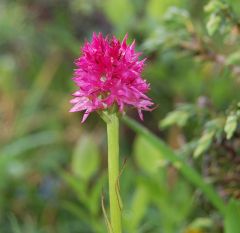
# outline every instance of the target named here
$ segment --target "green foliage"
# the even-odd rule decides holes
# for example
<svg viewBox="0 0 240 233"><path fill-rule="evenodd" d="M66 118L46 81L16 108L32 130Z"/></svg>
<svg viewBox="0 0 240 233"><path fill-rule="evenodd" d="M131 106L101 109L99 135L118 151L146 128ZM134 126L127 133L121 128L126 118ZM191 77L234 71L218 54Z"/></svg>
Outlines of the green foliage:
<svg viewBox="0 0 240 233"><path fill-rule="evenodd" d="M140 183L134 192L132 199L130 208L131 212L126 215L126 218L124 222L129 232L137 232L141 225L141 223L146 215L147 210L148 212L148 207L150 200L149 193L145 186L144 185Z"/></svg>
<svg viewBox="0 0 240 233"><path fill-rule="evenodd" d="M151 145L146 139L140 136L135 139L134 148L134 153L138 166L145 172L149 174L156 174L158 170L166 164L166 159L165 161L164 157L159 150L155 150L157 149Z"/></svg>
<svg viewBox="0 0 240 233"><path fill-rule="evenodd" d="M165 128L176 124L177 125L181 127L185 126L190 118L195 116L196 111L193 105L179 105L177 109L169 113L168 114L160 123L160 128Z"/></svg>
<svg viewBox="0 0 240 233"><path fill-rule="evenodd" d="M189 227L195 229L203 230L204 229L208 229L212 226L213 222L212 223L211 219L207 218L198 218L192 222Z"/></svg>
<svg viewBox="0 0 240 233"><path fill-rule="evenodd" d="M223 2L224 1L215 0L211 0L206 6L205 4L204 10L208 13L212 13L220 11L228 8L228 5Z"/></svg>
<svg viewBox="0 0 240 233"><path fill-rule="evenodd" d="M222 21L220 16L214 14L213 13L210 17L208 22L206 26L207 26L207 30L210 36L212 36L219 28L221 24L221 20Z"/></svg>
<svg viewBox="0 0 240 233"><path fill-rule="evenodd" d="M193 208L191 198L192 200L192 193L187 183L182 180L178 175L174 179L174 174L168 176L169 169L166 162L167 154L162 155L162 151L160 151L148 140L142 135L136 138L134 145L134 153L137 163L137 164L143 173L142 177L137 178L137 186L132 196L130 207L125 210L124 223L128 232L141 232L148 229L154 231L158 231L161 229L165 232L175 232L180 228L184 228L183 220L189 215ZM160 215L165 220L151 219L148 218L148 209L151 204L155 206ZM172 180L176 179L173 186L165 181L167 179ZM174 209L179 209L177 214ZM152 221L152 226L147 223ZM175 194L176 190L178 193L177 197ZM171 168L174 172L175 168Z"/></svg>
<svg viewBox="0 0 240 233"><path fill-rule="evenodd" d="M142 135L150 144L158 150L159 150L161 154L178 168L187 179L195 185L200 188L201 188L204 193L211 201L213 205L217 208L223 213L225 212L224 209L225 209L223 201L221 199L211 186L204 182L199 174L184 161L180 156L176 154L167 146L159 139L154 135L149 132L148 130L141 126L136 122L130 119L125 117L124 120L128 125L138 133Z"/></svg>
<svg viewBox="0 0 240 233"><path fill-rule="evenodd" d="M156 19L154 20L158 20L162 18L162 17L168 9L169 7L174 6L180 7L181 6L184 4L184 1L178 2L180 1L175 0L163 1L162 2L158 0L150 0L147 6L147 12L149 16L150 17Z"/></svg>
<svg viewBox="0 0 240 233"><path fill-rule="evenodd" d="M227 64L230 65L239 64L240 60L240 51L236 51L236 52L231 53L227 59Z"/></svg>
<svg viewBox="0 0 240 233"><path fill-rule="evenodd" d="M209 13L209 18L206 26L209 34L211 37L215 32L219 31L224 32L228 31L230 24L238 24L239 20L234 13L231 8L225 1L219 0L211 0L204 8L205 12Z"/></svg>
<svg viewBox="0 0 240 233"><path fill-rule="evenodd" d="M83 138L80 138L73 153L72 162L72 170L74 174L85 180L89 180L96 172L100 164L99 163L100 156L99 154L99 150L96 143L92 143L95 141L94 137L93 137L89 135L84 135Z"/></svg>
<svg viewBox="0 0 240 233"><path fill-rule="evenodd" d="M78 199L78 203L70 201L63 201L63 207L72 214L77 217L86 224L88 225L88 228L93 230L93 232L100 233L105 232L105 227L103 224L102 218L98 214L101 208L100 198L102 194L102 189L105 182L105 176L101 175L96 181L93 187L89 191L88 185L90 184L85 180L79 178L66 173L62 173L63 178L75 193Z"/></svg>
<svg viewBox="0 0 240 233"><path fill-rule="evenodd" d="M199 140L197 144L197 146L194 152L194 157L198 157L199 156L208 150L211 145L211 143L212 143L215 132L216 131L213 130L205 132L204 133Z"/></svg>
<svg viewBox="0 0 240 233"><path fill-rule="evenodd" d="M24 0L20 1L4 0L0 4L0 117L0 233L106 233L106 228L102 211L101 201L103 197L106 212L108 216L108 202L106 172L107 167L105 129L97 114L91 116L86 124L81 124L79 114L68 114L70 94L76 88L72 86L73 61L79 54L79 49L86 38L90 38L93 31L115 34L122 39L125 34L129 33L129 40L136 39L137 50L143 52L143 56L148 58L143 76L151 83L151 96L157 108L150 113L145 113L144 125L155 132L159 138L130 120L126 120L137 132L135 137L122 125L121 142L121 156L128 157L121 179L121 194L124 202L123 219L125 232L136 232L140 233L155 232L171 233L184 232L238 233L239 227L239 166L239 138L240 132L239 93L239 52L240 24L239 20L240 4L238 0L183 1L171 0L110 0L36 1ZM132 112L126 109L128 115Z"/></svg>
<svg viewBox="0 0 240 233"><path fill-rule="evenodd" d="M109 18L116 28L119 33L120 30L121 34L123 34L125 30L123 29L125 28L130 24L132 23L134 15L134 10L133 6L132 1L128 0L107 0L103 3L102 7L105 12L106 12L106 16ZM123 18L123 14L124 12L124 16ZM118 9L117 11L115 10Z"/></svg>
<svg viewBox="0 0 240 233"><path fill-rule="evenodd" d="M240 111L238 108L236 111L229 113L231 114L227 116L226 122L224 128L224 130L226 134L227 139L231 139L233 136L233 135L237 129L240 116ZM239 103L238 106L239 108Z"/></svg>
<svg viewBox="0 0 240 233"><path fill-rule="evenodd" d="M240 214L240 202L237 200L232 199L228 204L226 212L225 221L225 233L238 233L240 228L240 222L239 224Z"/></svg>
<svg viewBox="0 0 240 233"><path fill-rule="evenodd" d="M224 11L228 9L228 5L223 3L222 1L216 0L212 0L205 6L204 10L208 13L210 14L209 19L206 26L207 26L207 30L210 36L212 36L220 27L222 23L222 19L221 15L222 11Z"/></svg>
<svg viewBox="0 0 240 233"><path fill-rule="evenodd" d="M194 152L194 157L197 157L201 155L208 150L212 143L214 138L219 138L222 133L223 129L222 125L222 118L216 118L206 123L205 128L203 134L200 138L197 143L197 146Z"/></svg>

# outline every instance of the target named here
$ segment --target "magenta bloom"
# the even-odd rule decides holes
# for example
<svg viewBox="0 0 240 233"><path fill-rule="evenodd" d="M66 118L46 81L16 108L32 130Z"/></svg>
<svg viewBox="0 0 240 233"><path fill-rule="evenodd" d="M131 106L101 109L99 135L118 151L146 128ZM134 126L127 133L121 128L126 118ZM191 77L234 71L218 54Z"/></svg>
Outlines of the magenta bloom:
<svg viewBox="0 0 240 233"><path fill-rule="evenodd" d="M82 49L82 56L75 61L76 67L73 80L79 88L73 95L74 97L70 102L74 105L69 112L85 111L82 121L83 123L90 113L94 111L105 110L110 108L115 104L118 108L120 112L124 112L125 106L133 106L137 108L141 119L143 119L142 110L150 111L153 104L150 98L145 95L149 89L149 84L144 80L141 77L145 60L139 60L140 53L135 52L135 41L130 45L126 44L127 34L125 37L122 42L121 42L114 37L110 38L108 37L104 38L100 32L97 36L94 32L92 42L86 42Z"/></svg>

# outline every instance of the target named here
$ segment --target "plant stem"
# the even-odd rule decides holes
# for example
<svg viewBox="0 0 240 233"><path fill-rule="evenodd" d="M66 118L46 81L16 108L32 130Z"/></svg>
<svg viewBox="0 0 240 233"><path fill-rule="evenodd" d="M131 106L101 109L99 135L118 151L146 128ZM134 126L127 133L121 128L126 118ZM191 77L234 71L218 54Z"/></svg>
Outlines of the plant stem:
<svg viewBox="0 0 240 233"><path fill-rule="evenodd" d="M113 232L114 233L120 233L122 232L121 227L121 217L120 196L118 190L119 167L119 121L118 117L116 113L111 113L113 114L109 114L109 121L107 122L107 126L108 148L108 168L109 186L110 208L110 213L111 225Z"/></svg>

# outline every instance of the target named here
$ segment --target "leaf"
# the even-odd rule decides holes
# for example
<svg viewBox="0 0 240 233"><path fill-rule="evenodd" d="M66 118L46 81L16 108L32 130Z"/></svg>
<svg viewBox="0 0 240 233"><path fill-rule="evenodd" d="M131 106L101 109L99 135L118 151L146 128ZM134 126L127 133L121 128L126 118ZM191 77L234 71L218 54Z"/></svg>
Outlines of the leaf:
<svg viewBox="0 0 240 233"><path fill-rule="evenodd" d="M238 119L237 115L233 114L232 114L228 116L226 122L224 129L225 132L227 136L226 136L228 140L231 139L231 138L233 135L237 128Z"/></svg>
<svg viewBox="0 0 240 233"><path fill-rule="evenodd" d="M226 61L226 64L229 65L235 64L239 64L240 60L240 50L237 51L229 55Z"/></svg>
<svg viewBox="0 0 240 233"><path fill-rule="evenodd" d="M157 172L159 168L160 167L165 165L167 163L166 162L162 155L160 151L158 150L148 142L145 138L141 136L137 136L134 143L134 152L135 158L139 167L144 171L149 174L153 174Z"/></svg>
<svg viewBox="0 0 240 233"><path fill-rule="evenodd" d="M65 172L61 172L61 175L62 177L65 181L73 190L77 195L79 200L85 205L86 205L88 200L87 191L86 183L82 181L81 181L77 178Z"/></svg>
<svg viewBox="0 0 240 233"><path fill-rule="evenodd" d="M10 220L10 224L13 231L13 233L22 233L22 231L19 224L17 219L14 215L10 215L9 220Z"/></svg>
<svg viewBox="0 0 240 233"><path fill-rule="evenodd" d="M91 192L89 196L88 205L90 212L95 216L99 215L98 214L101 202L100 201L102 191L104 183L105 183L107 177L105 176L107 175L101 175L96 181L93 187L92 186Z"/></svg>
<svg viewBox="0 0 240 233"><path fill-rule="evenodd" d="M178 106L177 109L167 114L167 115L160 123L160 128L165 128L175 124L181 127L185 126L188 121L190 117L194 116L196 110L193 105L187 104L182 104Z"/></svg>
<svg viewBox="0 0 240 233"><path fill-rule="evenodd" d="M220 26L222 19L221 21L221 17L215 14L211 14L209 19L207 23L207 30L209 35L211 36L217 31Z"/></svg>
<svg viewBox="0 0 240 233"><path fill-rule="evenodd" d="M166 183L166 174L167 172L165 168L164 176L159 180L159 175L154 177L150 179L147 178L143 180L145 187L149 194L151 202L159 209L160 213L164 216L165 220L164 225L166 227L173 222L177 224L183 222L186 218L191 208L192 204L190 189L188 189L189 185L184 182L177 180L171 188L171 192L169 192L169 184ZM163 232L169 232L166 228ZM178 210L178 212L175 211L176 207ZM177 191L178 195L175 195Z"/></svg>
<svg viewBox="0 0 240 233"><path fill-rule="evenodd" d="M136 132L140 134L144 139L148 141L148 143L152 145L155 149L159 151L164 158L170 162L175 165L185 178L187 179L198 188L202 190L202 191L212 204L216 208L223 214L225 213L225 205L223 201L213 187L209 184L205 182L201 175L184 160L181 156L177 154L159 138L157 137L149 131L134 120L125 116L122 118L125 123Z"/></svg>
<svg viewBox="0 0 240 233"><path fill-rule="evenodd" d="M204 11L208 13L212 13L218 11L222 9L224 9L228 7L227 4L225 4L219 0L214 0L210 1L206 6L205 4Z"/></svg>
<svg viewBox="0 0 240 233"><path fill-rule="evenodd" d="M206 132L205 132L199 140L198 143L197 147L194 152L194 157L196 158L198 157L208 150L208 149L211 145L215 131L208 131Z"/></svg>
<svg viewBox="0 0 240 233"><path fill-rule="evenodd" d="M187 112L181 111L175 110L177 111L170 112L166 117L166 118L161 121L160 126L161 128L165 128L170 126L174 124L175 124L182 127L183 125L184 127L189 117L189 114Z"/></svg>
<svg viewBox="0 0 240 233"><path fill-rule="evenodd" d="M74 174L80 177L85 180L87 180L96 172L99 165L99 160L100 156L99 154L99 150L95 142L95 140L93 136L89 135L83 135L79 140L74 151L72 161L72 170Z"/></svg>
<svg viewBox="0 0 240 233"><path fill-rule="evenodd" d="M232 199L228 204L226 210L226 215L224 221L224 232L227 233L239 233L240 231L240 201Z"/></svg>
<svg viewBox="0 0 240 233"><path fill-rule="evenodd" d="M63 201L62 203L62 207L71 213L76 216L80 219L86 222L90 221L89 220L89 218L88 214L82 207L75 203L68 201Z"/></svg>
<svg viewBox="0 0 240 233"><path fill-rule="evenodd" d="M196 219L190 224L191 229L192 228L202 229L205 228L209 228L213 226L213 220L212 222L211 218L206 218L200 217Z"/></svg>
<svg viewBox="0 0 240 233"><path fill-rule="evenodd" d="M2 155L9 156L17 156L27 152L26 151L34 149L40 147L56 143L58 140L59 142L59 133L56 131L42 131L44 132L39 132L34 134L30 134L15 141L4 147L0 152Z"/></svg>
<svg viewBox="0 0 240 233"><path fill-rule="evenodd" d="M149 203L149 193L148 195L149 190L142 184L140 184L135 191L132 199L130 212L126 218L126 223L129 232L137 232L139 226L142 220L146 213L147 208Z"/></svg>
<svg viewBox="0 0 240 233"><path fill-rule="evenodd" d="M183 24L188 20L190 16L188 11L186 9L175 7L177 6L173 6L169 8L164 15L164 20L169 21L175 21L176 23L178 22ZM179 25L178 23L177 25Z"/></svg>
<svg viewBox="0 0 240 233"><path fill-rule="evenodd" d="M164 45L171 40L171 33L170 33L162 26L160 26L154 30L143 43L142 45L142 49L144 50L151 51L155 51L157 47L158 48Z"/></svg>

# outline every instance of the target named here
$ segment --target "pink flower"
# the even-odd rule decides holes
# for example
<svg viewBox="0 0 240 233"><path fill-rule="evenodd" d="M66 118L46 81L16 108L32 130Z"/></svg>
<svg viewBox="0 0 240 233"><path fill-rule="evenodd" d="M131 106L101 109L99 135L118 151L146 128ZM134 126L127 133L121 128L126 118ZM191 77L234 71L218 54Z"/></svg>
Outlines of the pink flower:
<svg viewBox="0 0 240 233"><path fill-rule="evenodd" d="M152 102L150 98L145 95L149 89L149 84L144 80L141 77L145 60L139 60L140 53L135 52L135 41L130 45L126 44L127 34L125 37L122 42L121 42L114 37L110 38L108 36L104 38L100 32L97 36L94 32L92 42L86 42L82 49L82 56L75 61L77 67L74 72L74 82L80 88L73 94L74 98L70 102L74 105L69 112L85 111L82 122L86 120L90 113L94 111L105 110L109 109L114 105L118 106L119 111L123 112L126 106L133 106L137 108L140 118L143 119L142 110L151 111Z"/></svg>

